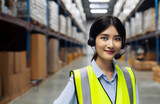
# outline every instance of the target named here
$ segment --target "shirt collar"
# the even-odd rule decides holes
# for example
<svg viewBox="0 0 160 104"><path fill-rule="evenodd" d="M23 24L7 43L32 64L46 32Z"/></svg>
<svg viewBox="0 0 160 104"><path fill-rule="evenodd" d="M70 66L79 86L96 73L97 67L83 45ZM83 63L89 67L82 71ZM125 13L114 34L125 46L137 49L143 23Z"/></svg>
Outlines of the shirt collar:
<svg viewBox="0 0 160 104"><path fill-rule="evenodd" d="M105 75L104 73L99 67L96 63L94 59L91 63L92 68L97 78L102 77L100 76ZM115 66L114 64L114 70L115 68L114 73L112 77L113 80L115 78L117 74L117 70ZM108 75L106 75L106 76L107 76Z"/></svg>

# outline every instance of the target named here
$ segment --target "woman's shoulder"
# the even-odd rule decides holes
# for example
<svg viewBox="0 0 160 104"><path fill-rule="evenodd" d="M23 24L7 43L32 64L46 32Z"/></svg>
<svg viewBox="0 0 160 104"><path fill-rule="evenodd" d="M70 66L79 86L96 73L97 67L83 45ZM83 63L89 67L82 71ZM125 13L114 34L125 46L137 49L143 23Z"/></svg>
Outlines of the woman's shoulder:
<svg viewBox="0 0 160 104"><path fill-rule="evenodd" d="M86 66L84 67L71 70L69 74L71 76L73 76L74 73L77 72L84 70L88 70L86 69L92 65L88 65L90 66Z"/></svg>

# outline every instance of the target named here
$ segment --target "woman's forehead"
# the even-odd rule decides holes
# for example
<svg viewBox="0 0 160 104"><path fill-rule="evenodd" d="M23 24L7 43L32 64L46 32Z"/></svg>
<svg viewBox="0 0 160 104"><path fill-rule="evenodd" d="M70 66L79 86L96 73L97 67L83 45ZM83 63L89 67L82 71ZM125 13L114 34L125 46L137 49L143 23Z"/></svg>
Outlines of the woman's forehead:
<svg viewBox="0 0 160 104"><path fill-rule="evenodd" d="M112 26L110 26L102 32L100 34L113 35L119 35L118 31L117 30L114 26L110 25Z"/></svg>

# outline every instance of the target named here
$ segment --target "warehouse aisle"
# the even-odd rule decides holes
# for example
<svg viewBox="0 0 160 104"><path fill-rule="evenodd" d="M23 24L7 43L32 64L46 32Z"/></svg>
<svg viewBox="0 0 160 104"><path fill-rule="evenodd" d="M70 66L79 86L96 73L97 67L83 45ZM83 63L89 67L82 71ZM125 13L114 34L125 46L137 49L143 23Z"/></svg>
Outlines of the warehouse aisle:
<svg viewBox="0 0 160 104"><path fill-rule="evenodd" d="M27 92L10 103L11 104L52 104L52 103L59 95L64 88L67 83L69 79L69 71L72 69L80 68L86 66L90 64L91 56L86 56L75 60L55 74L47 80L42 83L39 87L35 87L31 89ZM153 73L150 71L135 71L135 75L136 74L139 91L139 96L140 104L150 104L154 103L155 104L159 104L160 100L160 84L152 80L153 78Z"/></svg>

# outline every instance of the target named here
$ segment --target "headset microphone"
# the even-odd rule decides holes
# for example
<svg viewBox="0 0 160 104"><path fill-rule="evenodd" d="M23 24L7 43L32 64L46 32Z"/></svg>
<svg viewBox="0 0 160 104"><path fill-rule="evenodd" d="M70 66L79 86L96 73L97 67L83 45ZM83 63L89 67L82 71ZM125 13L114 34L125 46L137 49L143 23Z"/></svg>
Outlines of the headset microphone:
<svg viewBox="0 0 160 104"><path fill-rule="evenodd" d="M127 50L127 46L125 46L122 52L119 53L114 56L115 59L119 59L126 51Z"/></svg>

